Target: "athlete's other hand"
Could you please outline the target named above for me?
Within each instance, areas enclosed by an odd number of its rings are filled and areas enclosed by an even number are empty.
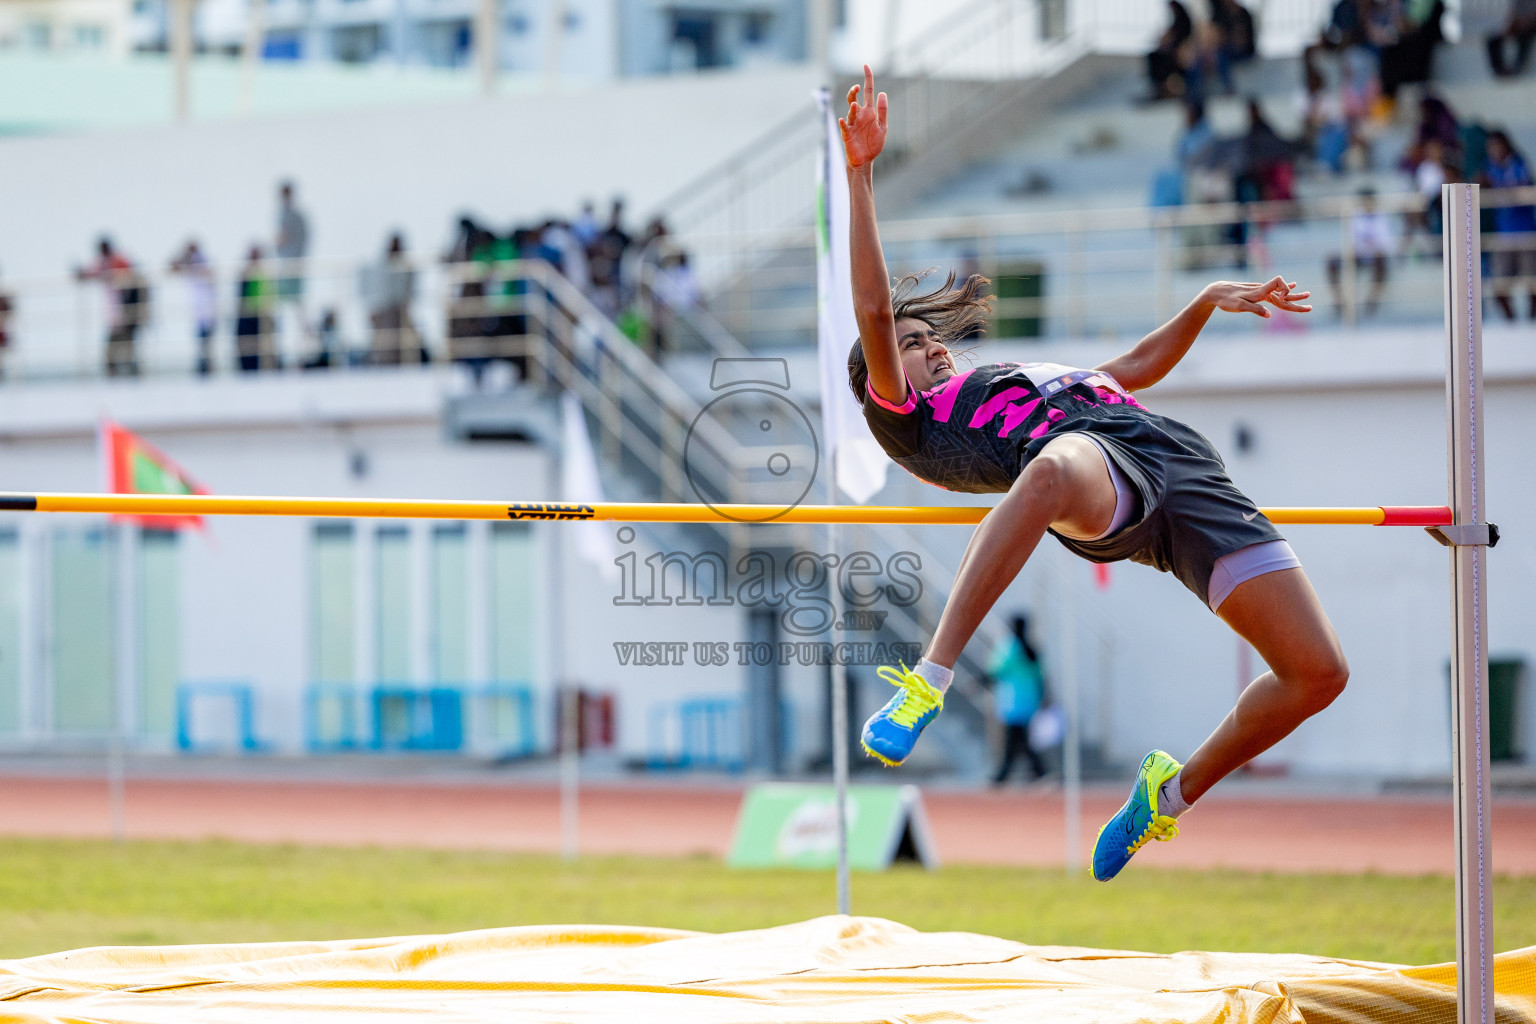
[[[875,96],[873,72],[867,63],[864,67],[864,86],[854,85],[847,94],[849,109],[847,115],[838,120],[845,146],[847,163],[850,168],[868,165],[883,151],[887,132],[888,98],[883,92]]]
[[[1215,282],[1205,288],[1206,299],[1218,309],[1229,312],[1249,312],[1268,318],[1271,314],[1265,303],[1279,309],[1301,313],[1310,312],[1313,308],[1302,301],[1310,298],[1310,291],[1297,291],[1297,283],[1285,281],[1283,277],[1277,276],[1266,282]]]

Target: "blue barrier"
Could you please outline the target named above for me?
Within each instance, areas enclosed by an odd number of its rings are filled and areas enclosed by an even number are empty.
[[[463,694],[458,688],[438,686],[424,689],[400,684],[381,684],[372,690],[370,702],[373,731],[371,745],[373,750],[457,751],[463,747]]]
[[[496,756],[506,758],[532,756],[538,751],[534,713],[534,696],[530,686],[518,683],[491,683],[474,692],[480,703],[478,734],[486,737]],[[516,722],[515,734],[504,743],[502,730],[498,728],[501,716],[497,707],[504,703],[515,710]]]
[[[334,752],[355,750],[359,748],[357,721],[357,690],[351,683],[312,683],[307,689],[305,707],[305,731],[306,747],[313,752]]]
[[[182,751],[212,750],[221,749],[217,744],[199,744],[192,733],[192,705],[195,700],[226,699],[233,702],[236,720],[237,748],[244,751],[254,751],[260,747],[254,732],[254,694],[252,684],[242,681],[206,681],[202,682],[184,682],[178,685],[176,696],[177,718],[177,746]]]

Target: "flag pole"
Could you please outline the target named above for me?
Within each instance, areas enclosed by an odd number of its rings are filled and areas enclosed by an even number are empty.
[[[848,820],[847,810],[849,778],[847,667],[840,659],[833,657],[831,661],[831,746],[837,846],[836,884],[837,912],[843,915],[851,915],[851,881],[849,865]],[[834,568],[829,568],[828,584],[830,593],[832,621],[828,634],[835,644],[835,632],[841,619],[842,595]],[[839,548],[840,530],[837,523],[827,525],[829,553],[833,558],[832,566],[836,567]],[[833,447],[829,458],[828,495],[829,502],[835,501],[837,448]]]

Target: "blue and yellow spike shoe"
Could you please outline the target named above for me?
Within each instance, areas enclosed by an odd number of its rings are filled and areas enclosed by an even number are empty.
[[[889,666],[879,666],[876,674],[898,687],[897,692],[885,706],[865,723],[862,733],[862,747],[868,755],[890,767],[899,766],[910,754],[921,732],[943,708],[943,693],[903,664],[899,670]]]
[[[1163,751],[1152,751],[1142,762],[1135,785],[1127,802],[1100,831],[1095,843],[1090,871],[1095,880],[1107,881],[1115,877],[1137,851],[1150,840],[1169,841],[1179,833],[1176,818],[1158,813],[1159,789],[1165,781],[1180,771],[1182,766]]]

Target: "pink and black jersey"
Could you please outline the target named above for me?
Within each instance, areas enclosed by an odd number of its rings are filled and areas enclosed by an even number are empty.
[[[1009,491],[1027,463],[1058,435],[1085,432],[1136,489],[1138,501],[1132,521],[1108,537],[1088,541],[1056,535],[1067,548],[1092,561],[1105,562],[1127,559],[1173,573],[1204,602],[1209,599],[1213,567],[1225,554],[1282,538],[1255,504],[1234,485],[1216,448],[1193,427],[1146,410],[1107,373],[1045,363],[998,363],[957,374],[925,393],[909,389],[909,400],[899,407],[868,393],[862,407],[874,435],[893,460],[923,480],[952,490],[976,493]]]
[[[1103,415],[1145,410],[1108,373],[1049,363],[1003,362],[959,372],[925,393],[909,386],[906,404],[897,407],[868,389],[862,409],[874,435],[892,460],[923,480],[953,491],[976,493],[1008,491],[1027,460],[1026,447],[1036,452],[1052,434],[1091,428],[1085,421],[1102,419]]]

